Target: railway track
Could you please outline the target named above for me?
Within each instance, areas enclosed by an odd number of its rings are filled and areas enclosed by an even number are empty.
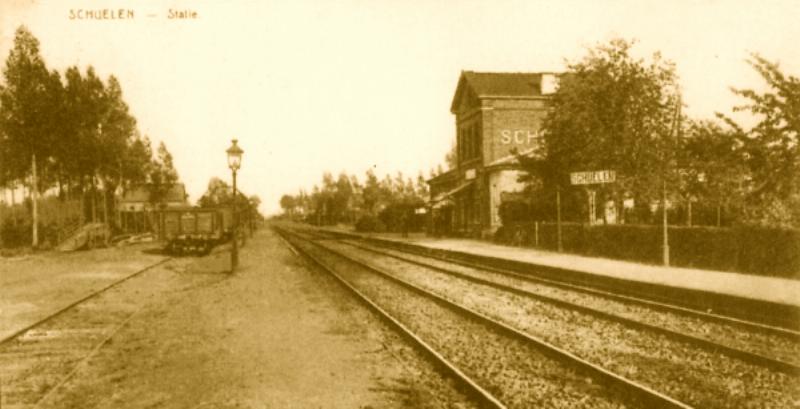
[[[340,242],[371,253],[395,259],[473,282],[502,290],[625,325],[632,328],[654,332],[674,340],[688,343],[714,353],[719,353],[773,370],[796,376],[800,375],[800,365],[790,361],[800,359],[800,343],[796,333],[786,330],[776,331],[772,329],[766,330],[759,324],[745,327],[736,323],[735,327],[748,332],[736,334],[752,342],[755,337],[758,342],[757,346],[745,345],[755,349],[769,349],[766,354],[735,347],[697,335],[671,329],[666,320],[681,318],[674,316],[657,316],[648,321],[639,317],[631,319],[631,315],[652,315],[654,312],[637,309],[624,315],[612,313],[601,307],[609,305],[605,302],[600,303],[600,308],[591,298],[579,298],[568,294],[563,298],[571,298],[577,301],[570,301],[537,292],[538,287],[521,285],[520,281],[529,283],[533,280],[520,274],[504,272],[489,272],[474,268],[468,272],[452,268],[420,256],[408,256],[396,251],[388,251],[350,241]],[[693,326],[708,326],[709,323],[692,320],[675,325],[698,334],[713,334],[720,338],[714,331],[721,331],[725,334],[733,335],[729,329],[714,325],[709,328],[698,328]],[[620,310],[621,305],[614,305],[609,309]],[[785,359],[767,356],[770,352]],[[649,306],[639,302],[639,306]]]
[[[470,268],[428,257],[324,235],[318,236],[313,232],[305,232],[306,237],[334,250],[347,253],[352,257],[424,287],[442,296],[483,311],[521,330],[540,337],[662,392],[698,407],[743,407],[747,406],[790,407],[800,388],[797,363],[800,346],[791,332],[766,330],[760,325],[742,326],[740,322],[725,326],[716,319],[705,320],[693,315],[673,314],[660,309],[648,309],[645,304],[626,303],[580,292],[570,292],[558,287],[542,292],[542,283],[528,281],[519,274],[503,274],[479,268]],[[748,348],[765,353],[752,353]]]
[[[593,296],[631,305],[635,305],[676,315],[681,315],[706,321],[711,321],[726,325],[739,327],[749,331],[772,334],[800,342],[800,330],[784,326],[768,324],[755,320],[751,320],[688,307],[676,303],[672,303],[608,291],[592,286],[563,281],[528,273],[523,273],[507,268],[500,268],[485,262],[469,261],[456,257],[451,257],[436,253],[427,252],[404,243],[395,243],[385,240],[376,240],[347,234],[313,231],[308,230],[306,234],[312,234],[317,237],[338,240],[353,240],[363,243],[371,243],[374,248],[378,247],[397,251],[404,254],[417,256],[430,260],[435,260],[453,265],[490,272],[525,281],[582,293]],[[792,322],[796,326],[798,322]]]
[[[115,281],[0,339],[0,406],[4,409],[38,407],[63,385],[122,328],[134,317],[141,307],[139,298],[130,297],[117,300],[114,309],[102,305],[102,297],[124,288],[123,284],[132,284],[139,277],[170,260],[168,257]],[[136,297],[147,295],[148,288],[143,288]]]
[[[384,317],[387,321],[392,322],[444,367],[488,407],[639,407],[690,408],[691,406],[587,361],[574,354],[475,310],[456,303],[381,269],[329,248],[311,239],[280,230],[296,249],[336,276]]]
[[[350,233],[314,230],[307,229],[315,234],[332,239],[353,239],[375,245],[471,268],[477,268],[500,273],[520,276],[532,281],[629,303],[638,304],[651,308],[741,327],[778,334],[800,340],[800,318],[795,311],[786,311],[776,310],[774,305],[746,313],[729,314],[715,310],[709,306],[700,307],[695,298],[709,296],[709,294],[689,294],[690,298],[694,298],[692,303],[680,298],[681,294],[672,294],[678,298],[667,296],[655,296],[651,293],[654,287],[663,288],[657,285],[649,285],[648,295],[637,295],[638,291],[629,291],[628,287],[632,283],[625,283],[625,288],[613,285],[602,285],[595,283],[587,283],[585,279],[574,277],[561,277],[557,273],[571,273],[567,271],[556,271],[555,275],[548,267],[534,266],[525,263],[430,248],[425,248],[411,244],[362,236]]]

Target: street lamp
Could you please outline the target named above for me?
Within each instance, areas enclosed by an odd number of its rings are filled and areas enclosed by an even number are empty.
[[[228,165],[232,172],[233,196],[233,202],[232,206],[233,212],[232,235],[231,268],[232,273],[238,265],[238,247],[237,236],[238,218],[236,198],[237,187],[236,182],[236,175],[241,165],[241,162],[243,151],[237,144],[237,139],[233,139],[231,147],[226,150],[228,162]]]

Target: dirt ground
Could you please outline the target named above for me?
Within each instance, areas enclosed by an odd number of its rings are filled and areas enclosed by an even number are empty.
[[[161,268],[165,282],[174,282],[174,288],[146,306],[68,382],[48,399],[42,407],[59,408],[419,408],[462,408],[471,407],[450,381],[443,378],[397,335],[328,276],[310,268],[287,248],[276,234],[264,228],[242,248],[240,269],[233,274],[226,273],[229,254],[223,252],[188,263],[167,263]]]
[[[154,246],[150,244],[116,248],[116,247],[86,251],[63,253],[53,251],[33,254],[15,258],[0,258],[0,338],[6,336],[111,283],[165,258],[157,254],[149,254],[142,251]]]

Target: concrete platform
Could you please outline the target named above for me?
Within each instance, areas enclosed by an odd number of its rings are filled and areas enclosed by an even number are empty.
[[[800,308],[800,280],[761,276],[738,273],[675,267],[666,267],[632,262],[545,251],[537,249],[505,246],[479,240],[429,237],[422,234],[412,234],[405,239],[399,234],[381,233],[379,234],[359,234],[368,237],[403,242],[432,249],[465,253],[481,256],[509,260],[541,266],[584,273],[617,279],[718,294],[780,304]],[[353,230],[341,227],[326,229],[345,233],[356,234]]]

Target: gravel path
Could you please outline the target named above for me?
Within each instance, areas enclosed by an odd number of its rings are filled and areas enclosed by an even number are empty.
[[[466,318],[428,299],[415,294],[395,283],[371,273],[358,270],[350,264],[338,261],[335,266],[345,278],[376,301],[439,351],[511,408],[547,407],[552,408],[617,408],[626,407],[623,397],[595,384],[588,378],[543,355],[529,344],[500,335],[485,325]]]
[[[124,300],[136,301],[136,305],[147,304],[41,409],[89,409],[93,408],[136,409],[175,408],[255,409],[276,408],[309,409],[406,409],[476,409],[448,378],[442,377],[433,366],[402,338],[359,303],[328,275],[311,269],[269,230],[261,230],[241,248],[239,269],[233,274],[228,273],[229,253],[197,258],[181,258],[189,264],[161,266],[156,280],[150,280],[145,288],[130,288],[105,301],[122,304]],[[148,287],[167,285],[166,290],[148,297]],[[0,402],[2,409],[28,409],[5,400]],[[5,380],[6,372],[0,372],[0,379]],[[96,304],[105,310],[110,305]]]
[[[800,399],[800,382],[795,378],[705,351],[646,332],[630,329],[620,324],[599,320],[594,317],[456,278],[448,275],[338,243],[326,242],[330,246],[347,252],[364,261],[391,269],[404,279],[415,282],[467,307],[476,309],[573,352],[582,357],[685,402],[704,408],[794,407]]]

